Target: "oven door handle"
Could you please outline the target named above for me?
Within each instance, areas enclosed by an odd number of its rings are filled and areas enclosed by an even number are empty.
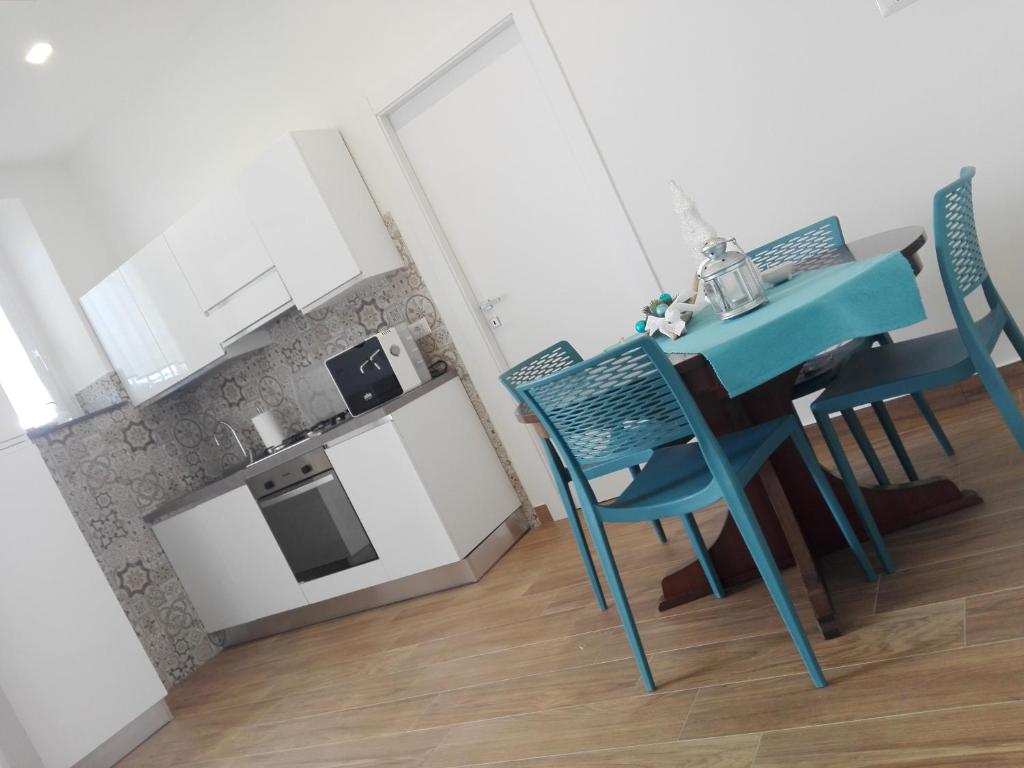
[[[263,510],[294,498],[313,489],[337,480],[334,472],[330,471],[324,474],[305,482],[297,487],[285,491],[275,496],[259,501],[259,505]]]

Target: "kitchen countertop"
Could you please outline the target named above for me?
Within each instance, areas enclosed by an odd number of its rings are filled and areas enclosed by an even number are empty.
[[[387,418],[393,412],[455,378],[457,373],[451,370],[440,376],[371,410],[347,420],[330,430],[237,470],[208,484],[177,498],[161,504],[143,516],[145,522],[153,526],[207,501],[246,485],[250,478],[316,448],[324,448],[341,442]]]

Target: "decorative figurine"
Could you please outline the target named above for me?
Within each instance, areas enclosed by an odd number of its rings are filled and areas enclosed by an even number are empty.
[[[639,321],[635,324],[635,328],[638,333],[647,333],[652,336],[659,333],[673,339],[680,338],[685,332],[687,323],[692,317],[695,307],[696,294],[692,292],[681,294],[673,298],[670,294],[664,293],[644,307],[642,311],[645,319]]]

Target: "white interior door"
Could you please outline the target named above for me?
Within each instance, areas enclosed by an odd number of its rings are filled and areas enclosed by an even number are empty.
[[[460,29],[409,64],[403,73],[367,98],[403,173],[410,184],[412,207],[398,201],[396,209],[425,278],[449,325],[488,412],[533,503],[546,504],[555,518],[565,515],[533,433],[514,419],[511,399],[497,379],[505,369],[558,340],[567,339],[587,357],[629,335],[643,301],[658,291],[657,280],[530,0],[498,0],[468,16]],[[621,476],[597,488],[602,498],[618,492],[623,485]]]
[[[396,137],[479,306],[493,305],[486,313],[505,364],[515,364],[562,338],[569,341],[587,357],[629,335],[643,301],[657,292],[656,281],[639,246],[625,253],[614,245],[605,219],[597,213],[593,192],[551,107],[515,25],[510,25],[426,85],[389,115]]]

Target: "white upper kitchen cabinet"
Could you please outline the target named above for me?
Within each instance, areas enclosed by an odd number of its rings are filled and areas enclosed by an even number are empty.
[[[247,214],[242,201],[233,185],[228,186],[210,195],[193,208],[166,231],[166,239],[203,310],[209,310],[275,266]]]
[[[163,236],[159,236],[83,297],[80,302],[111,362],[124,384],[133,403],[140,404],[174,387],[203,368],[224,356],[215,328],[202,310]]]
[[[175,383],[224,356],[224,350],[218,342],[210,322],[198,303],[163,236],[159,236],[135,255],[120,268],[128,288],[165,358],[171,374],[169,385]]]
[[[306,599],[252,494],[243,486],[153,525],[153,531],[167,555],[208,631],[222,630],[307,604]]]
[[[359,172],[339,132],[335,130],[312,130],[289,133],[239,175],[236,184],[249,216],[297,307],[304,312],[311,310],[365,278],[402,267],[402,262]]]
[[[123,272],[119,268],[81,298],[81,304],[110,361],[125,387],[133,403],[139,404],[153,397],[170,386],[171,374],[167,360],[137,303],[125,279]]]

